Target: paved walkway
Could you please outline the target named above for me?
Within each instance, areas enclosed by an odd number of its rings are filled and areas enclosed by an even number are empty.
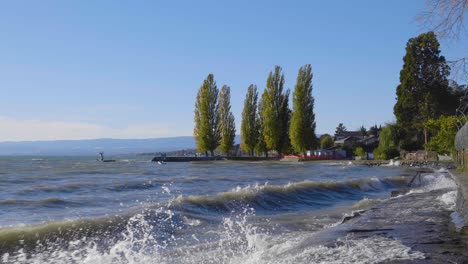
[[[451,170],[450,172],[452,175],[457,184],[458,188],[457,207],[457,212],[459,212],[464,218],[466,227],[463,229],[468,230],[468,173],[461,173],[455,170]]]

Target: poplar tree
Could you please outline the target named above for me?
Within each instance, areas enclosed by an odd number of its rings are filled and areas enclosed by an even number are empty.
[[[230,87],[224,84],[219,93],[219,97],[218,101],[219,105],[219,122],[218,124],[220,136],[220,143],[219,150],[227,156],[229,156],[230,151],[234,148],[235,132],[235,123],[234,117],[231,111],[230,97]]]
[[[261,114],[263,119],[262,126],[263,129],[262,133],[266,143],[267,149],[273,149],[277,151],[278,155],[280,155],[285,151],[287,151],[289,143],[288,129],[289,127],[290,111],[288,106],[289,102],[289,90],[284,91],[284,75],[280,66],[275,66],[274,72],[270,72],[267,79],[267,85],[262,95],[262,110]]]
[[[208,150],[214,157],[214,150],[220,145],[220,136],[218,124],[219,122],[218,106],[217,102],[218,94],[218,90],[213,74],[209,74],[198,91],[195,106],[195,112],[194,122],[195,120],[194,136],[197,146],[197,151],[208,153]]]
[[[258,94],[256,85],[251,84],[248,88],[245,100],[242,114],[241,131],[241,147],[244,151],[248,152],[250,156],[253,156],[255,148],[259,139],[258,136],[259,130],[257,122],[257,108]]]
[[[257,143],[255,147],[255,150],[259,153],[264,153],[265,157],[269,158],[268,157],[268,150],[263,133],[263,125],[262,108],[263,110],[262,104],[262,100],[260,100],[258,104],[258,111],[256,117],[257,128],[258,134],[257,132],[258,138]]]
[[[314,99],[312,95],[312,69],[310,64],[307,64],[302,67],[299,70],[295,87],[293,94],[293,108],[291,116],[291,122],[289,130],[289,134],[292,146],[295,151],[302,153],[315,147],[316,143],[315,126],[316,128],[314,109]]]
[[[407,139],[419,138],[411,148],[420,148],[423,143],[428,143],[428,133],[427,129],[423,124],[429,120],[437,118],[448,110],[452,96],[449,91],[447,76],[449,75],[449,68],[444,57],[440,55],[439,44],[435,34],[432,32],[422,34],[415,38],[411,38],[408,42],[406,48],[406,53],[403,59],[404,63],[400,75],[400,83],[396,89],[397,101],[394,107],[394,113],[397,119],[397,125],[406,131]]]

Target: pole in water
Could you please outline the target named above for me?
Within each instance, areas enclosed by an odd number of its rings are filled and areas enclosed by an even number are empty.
[[[412,187],[411,186],[417,177],[419,176],[419,181],[421,185],[421,173],[419,172],[414,176],[413,177],[410,182],[409,181],[408,187]]]

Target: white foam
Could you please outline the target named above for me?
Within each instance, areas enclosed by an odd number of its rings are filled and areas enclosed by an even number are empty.
[[[401,162],[400,164],[400,161],[396,160],[398,161],[394,161],[392,158],[388,164],[381,165],[384,166],[400,166]]]
[[[328,247],[323,245],[307,248],[300,254],[294,256],[290,256],[289,259],[283,259],[280,263],[378,263],[397,259],[400,260],[406,260],[425,259],[424,254],[418,251],[413,252],[410,248],[404,245],[398,240],[388,238],[379,236],[374,236],[369,238],[359,239],[350,239],[346,238],[338,241],[337,245],[333,247]]]
[[[452,178],[447,176],[443,174],[428,174],[430,175],[425,175],[421,177],[422,186],[421,188],[425,191],[429,191],[445,189],[454,190],[457,188],[455,181]]]
[[[455,210],[456,205],[457,191],[450,191],[446,193],[445,193],[437,198],[437,200],[441,202],[445,205],[446,205],[449,210]]]
[[[171,190],[165,185],[164,185],[160,188],[167,194],[171,194]]]
[[[122,234],[122,239],[115,242],[106,250],[99,249],[96,242],[85,237],[80,240],[70,242],[67,249],[58,249],[45,252],[34,253],[27,259],[28,254],[22,249],[11,255],[4,254],[1,259],[4,263],[148,263],[209,263],[256,264],[271,263],[275,264],[296,263],[377,263],[396,259],[405,260],[424,259],[423,252],[413,251],[398,240],[377,236],[360,239],[349,237],[337,240],[335,246],[314,245],[309,243],[313,235],[307,232],[273,235],[263,231],[248,221],[249,217],[254,215],[253,209],[246,208],[242,213],[225,218],[217,231],[218,239],[199,244],[199,238],[193,235],[186,238],[197,242],[196,246],[184,246],[174,249],[169,246],[183,242],[170,235],[165,241],[156,240],[152,235],[157,227],[146,221],[144,214],[137,214],[129,220],[126,230]],[[169,212],[166,222],[171,223],[173,214]]]

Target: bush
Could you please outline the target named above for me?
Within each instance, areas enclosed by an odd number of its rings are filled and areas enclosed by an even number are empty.
[[[326,149],[330,148],[334,146],[334,142],[331,136],[326,134],[324,135],[322,135],[320,139],[320,148],[322,149]]]
[[[378,160],[386,160],[395,158],[400,156],[397,147],[397,128],[395,124],[387,124],[382,130],[379,135],[379,145],[374,151],[374,158]]]
[[[376,148],[374,152],[374,158],[377,160],[387,160],[396,158],[400,155],[397,149],[395,148],[386,149]]]
[[[363,148],[362,147],[358,147],[354,150],[354,154],[357,156],[361,157],[365,157],[366,155],[366,154]]]

